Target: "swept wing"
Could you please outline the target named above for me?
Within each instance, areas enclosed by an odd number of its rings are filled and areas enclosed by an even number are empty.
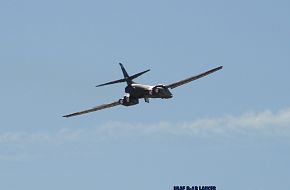
[[[97,111],[100,110],[113,107],[119,105],[120,105],[119,101],[117,101],[110,103],[101,105],[90,109],[85,110],[78,112],[76,112],[71,114],[65,115],[62,117],[66,117],[66,118],[75,116],[84,114]]]
[[[200,74],[186,79],[173,83],[169,85],[167,85],[167,87],[172,89],[185,84],[193,81],[206,76],[219,70],[223,68],[223,66],[221,66],[216,68],[215,68]]]

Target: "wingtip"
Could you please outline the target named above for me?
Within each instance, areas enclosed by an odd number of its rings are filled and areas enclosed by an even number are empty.
[[[76,113],[72,114],[61,116],[64,118],[69,118],[75,115],[75,114]]]
[[[220,70],[218,69],[223,69],[223,66],[220,66],[216,68],[216,69]]]
[[[223,66],[220,66],[214,69],[213,70],[217,71],[223,69]]]
[[[68,115],[64,115],[61,117],[65,118],[68,118],[73,116],[75,114],[69,114]]]

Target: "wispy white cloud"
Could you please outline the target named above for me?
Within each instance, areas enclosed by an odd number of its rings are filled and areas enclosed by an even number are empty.
[[[136,137],[152,135],[167,135],[190,136],[226,136],[235,137],[238,135],[258,135],[276,137],[274,136],[285,137],[290,137],[290,108],[276,112],[274,112],[267,110],[260,112],[250,112],[239,116],[229,115],[213,118],[205,118],[189,122],[175,123],[167,122],[151,123],[133,123],[113,122],[109,122],[97,127],[93,128],[72,129],[68,127],[54,132],[36,132],[32,133],[22,132],[6,132],[0,133],[0,144],[11,143],[51,143],[58,144],[72,142],[101,141],[111,139],[117,139],[125,137]]]
[[[282,110],[275,113],[269,110],[267,110],[260,112],[249,112],[240,116],[226,115],[220,117],[212,118],[205,118],[189,122],[176,123],[164,122],[149,124],[124,123],[114,122],[108,123],[100,128],[110,136],[113,136],[144,135],[165,134],[173,135],[192,136],[224,136],[251,135],[284,136],[290,136],[290,108]]]

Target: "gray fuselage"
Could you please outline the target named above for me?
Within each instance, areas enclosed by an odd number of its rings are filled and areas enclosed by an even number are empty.
[[[154,86],[141,84],[134,83],[130,85],[129,85],[125,88],[125,92],[133,99],[150,98],[157,98],[168,99],[173,97],[172,93],[169,90],[166,86],[162,85],[158,85]]]

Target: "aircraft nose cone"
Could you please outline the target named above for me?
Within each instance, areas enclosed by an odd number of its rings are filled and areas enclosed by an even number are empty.
[[[166,95],[167,100],[168,99],[173,97],[173,95],[171,94],[167,94],[169,95]]]

